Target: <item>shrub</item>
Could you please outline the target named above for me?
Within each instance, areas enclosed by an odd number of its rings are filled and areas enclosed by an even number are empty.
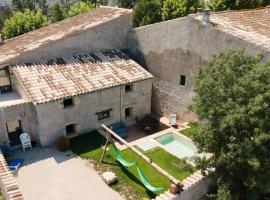
[[[63,152],[68,150],[69,148],[69,139],[65,136],[60,136],[57,141],[57,148],[58,150]]]
[[[140,0],[136,5],[134,9],[132,22],[135,27],[151,24],[156,23],[162,21],[161,10],[161,4],[159,0]]]
[[[95,8],[95,5],[90,2],[77,2],[70,6],[70,8],[67,14],[69,16],[67,17],[72,17],[86,12],[91,10]]]
[[[164,0],[163,4],[162,11],[163,20],[167,20],[174,19],[176,18],[185,16],[191,13],[194,13],[198,7],[203,7],[203,1],[193,0]]]
[[[55,5],[54,3],[50,9],[51,18],[50,16],[50,19],[52,23],[57,22],[62,20],[65,19],[64,12],[63,10],[58,3],[55,3]]]
[[[11,18],[6,20],[5,20],[3,29],[2,30],[3,37],[6,39],[14,37],[25,33],[39,28],[44,26],[47,25],[47,17],[40,12],[35,12],[31,11],[28,9],[26,9],[25,12],[15,12]]]

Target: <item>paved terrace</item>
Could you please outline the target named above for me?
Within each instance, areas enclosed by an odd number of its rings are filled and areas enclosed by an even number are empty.
[[[29,150],[24,153],[21,150],[16,153],[15,158],[24,158],[25,160],[23,167],[19,169],[16,180],[25,200],[55,200],[53,199],[62,200],[124,200],[120,195],[105,184],[91,165],[86,161],[76,157],[71,152],[65,153],[59,152],[53,148],[34,148],[33,150]]]

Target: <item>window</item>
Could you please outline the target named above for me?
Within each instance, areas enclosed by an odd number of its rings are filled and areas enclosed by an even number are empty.
[[[71,98],[67,99],[64,99],[63,102],[64,108],[70,107],[74,105],[73,103],[73,99]]]
[[[181,75],[180,78],[180,84],[181,86],[185,86],[186,84],[186,76],[185,75]]]
[[[67,125],[66,128],[66,134],[67,136],[72,135],[74,135],[76,132],[76,124],[69,124],[71,125]]]
[[[125,92],[129,92],[133,91],[133,85],[131,84],[127,85],[125,85]]]
[[[99,120],[105,119],[110,117],[110,111],[113,109],[109,109],[107,110],[106,110],[99,112],[96,113],[98,117],[98,121]]]
[[[127,108],[125,110],[125,118],[128,118],[132,116],[133,108],[131,107]]]
[[[9,67],[4,67],[6,68],[0,69],[0,89],[1,93],[7,93],[12,91],[12,89],[10,79],[8,68]]]

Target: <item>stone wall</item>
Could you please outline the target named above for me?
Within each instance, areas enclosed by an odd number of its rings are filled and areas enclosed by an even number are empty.
[[[16,120],[20,120],[21,122],[23,132],[26,132],[30,134],[32,142],[37,140],[37,124],[35,112],[33,105],[34,104],[28,103],[24,103],[24,104],[9,106],[1,108],[0,109],[0,144],[9,144],[9,139],[7,130],[6,125],[8,122]]]
[[[162,81],[155,81],[153,101],[153,111],[161,115],[165,115],[169,113],[177,113],[183,120],[187,121],[194,120],[193,114],[188,111],[188,107],[192,102],[194,83],[194,76],[198,68],[206,66],[207,62],[214,54],[232,49],[245,48],[248,53],[255,54],[260,54],[264,55],[264,62],[270,59],[270,53],[248,42],[224,32],[214,27],[208,27],[204,26],[198,21],[191,16],[185,17],[133,29],[129,34],[128,39],[128,55],[150,71],[154,76]],[[179,86],[180,79],[180,75],[186,75],[186,87]]]
[[[135,116],[141,117],[151,112],[151,101],[152,79],[150,79],[133,83],[133,91],[126,93],[124,86],[114,87],[79,96],[74,97],[74,106],[64,109],[63,108],[62,100],[54,101],[37,105],[36,108],[39,127],[38,131],[40,143],[43,146],[51,145],[56,141],[59,136],[66,134],[65,127],[70,124],[76,124],[76,133],[79,134],[91,131],[99,127],[101,123],[108,125],[118,122],[122,120],[129,124],[133,124]],[[110,109],[110,118],[99,120],[96,113]],[[129,107],[133,107],[132,116],[133,117],[125,118],[125,109]]]

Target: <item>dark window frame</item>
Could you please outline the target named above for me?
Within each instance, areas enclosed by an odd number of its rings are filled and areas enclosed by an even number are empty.
[[[69,124],[65,126],[66,134],[68,136],[76,134],[77,130],[77,125],[79,124],[75,123],[70,123],[72,124]],[[74,131],[68,131],[68,129],[72,130]]]
[[[125,91],[126,93],[134,91],[133,90],[133,84],[128,84],[126,85],[125,86]]]
[[[66,108],[67,108],[75,106],[74,105],[74,99],[72,98],[66,98],[68,99],[64,99],[62,103],[63,103],[64,110]]]
[[[180,81],[179,82],[180,86],[186,87],[184,86],[186,86],[186,82],[187,78],[186,75],[180,75]]]
[[[129,118],[132,117],[133,113],[133,107],[127,107],[129,108],[125,108],[125,118]]]
[[[100,112],[96,112],[97,118],[98,116],[98,121],[105,119],[110,118],[111,113],[112,109],[106,109],[108,110],[104,110]]]

